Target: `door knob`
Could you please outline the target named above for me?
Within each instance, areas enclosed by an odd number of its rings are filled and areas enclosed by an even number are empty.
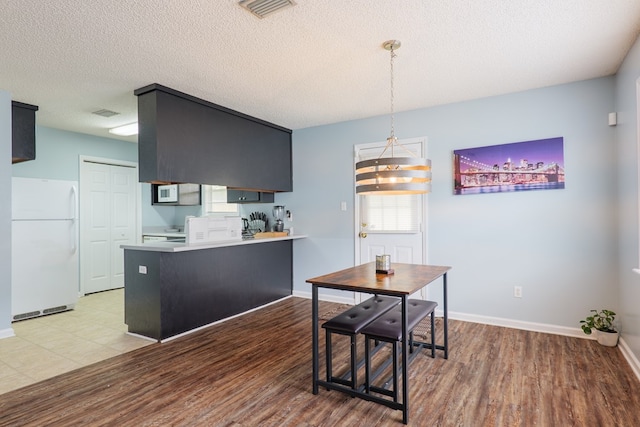
[[[362,230],[359,234],[359,235],[361,238],[365,238],[367,237],[367,233],[363,231]]]

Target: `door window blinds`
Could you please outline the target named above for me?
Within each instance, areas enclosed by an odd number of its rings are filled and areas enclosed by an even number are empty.
[[[367,224],[367,230],[370,232],[399,232],[412,233],[419,232],[421,228],[420,220],[421,216],[420,205],[421,195],[386,195],[382,196],[376,195],[364,195],[360,205],[363,209],[363,222]]]

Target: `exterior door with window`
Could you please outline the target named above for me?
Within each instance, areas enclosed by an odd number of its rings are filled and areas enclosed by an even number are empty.
[[[424,195],[356,195],[355,211],[356,229],[356,259],[361,264],[375,261],[376,255],[387,254],[391,256],[392,268],[394,262],[421,264],[426,263],[426,238],[425,234],[426,210],[426,201]],[[384,148],[386,142],[371,144],[355,146],[355,162],[378,157]],[[425,138],[398,141],[407,149],[419,156],[425,156]]]

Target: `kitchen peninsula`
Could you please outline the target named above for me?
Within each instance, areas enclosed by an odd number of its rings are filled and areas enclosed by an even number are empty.
[[[174,336],[247,311],[291,295],[293,283],[292,271],[293,241],[307,236],[301,235],[233,241],[193,245],[171,242],[155,242],[139,245],[123,245],[125,265],[125,321],[129,332],[141,335],[161,341]]]

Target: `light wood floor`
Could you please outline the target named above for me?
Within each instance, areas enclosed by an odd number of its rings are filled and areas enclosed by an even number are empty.
[[[373,426],[402,425],[402,412],[324,389],[314,396],[311,392],[311,301],[291,298],[266,308],[166,343],[151,345],[11,392],[0,396],[0,425],[92,425],[145,426],[157,425],[218,426]],[[431,359],[426,352],[420,353],[410,366],[410,426],[637,426],[640,413],[640,385],[618,349],[602,347],[594,341],[456,321],[450,321],[450,359]],[[337,339],[336,353],[346,355],[347,340]],[[331,310],[333,304],[320,302],[320,312]]]

